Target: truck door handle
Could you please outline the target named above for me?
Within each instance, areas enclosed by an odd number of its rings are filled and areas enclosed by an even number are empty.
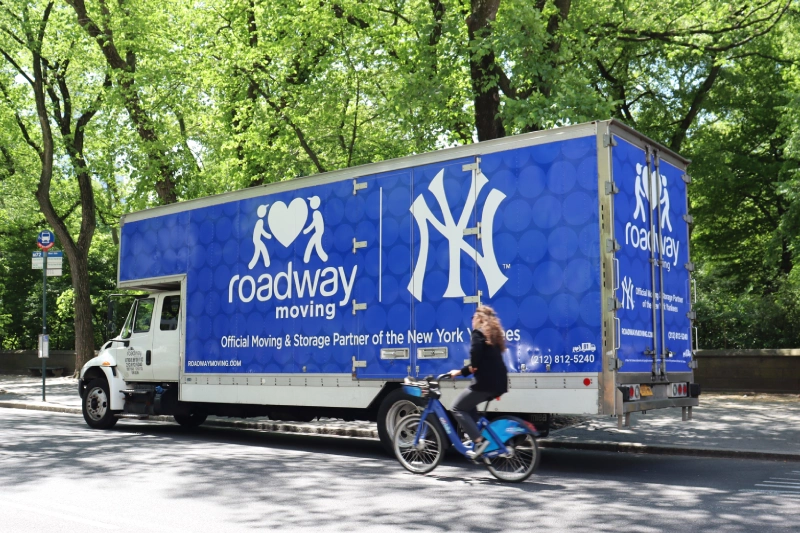
[[[147,350],[146,353],[146,365],[150,365],[151,363],[151,350]]]

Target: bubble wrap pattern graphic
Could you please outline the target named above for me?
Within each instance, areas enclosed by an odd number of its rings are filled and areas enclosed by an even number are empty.
[[[481,156],[480,168],[489,182],[474,196],[471,172],[462,169],[473,157],[358,178],[367,187],[353,194],[353,179],[126,223],[122,229],[120,280],[127,281],[187,273],[186,336],[186,373],[351,373],[354,358],[368,364],[358,370],[358,377],[404,377],[409,366],[423,376],[461,367],[469,356],[469,334],[475,304],[464,304],[461,297],[444,297],[450,278],[451,242],[429,223],[428,252],[420,302],[407,289],[414,268],[421,259],[422,233],[410,209],[415,199],[423,200],[436,220],[444,224],[447,209],[457,222],[471,193],[476,207],[466,214],[468,227],[488,226],[482,209],[494,189],[504,196],[491,220],[493,248],[498,266],[507,281],[492,295],[475,256],[485,254],[486,237],[464,236],[455,274],[466,297],[482,292],[482,301],[495,307],[509,336],[506,362],[511,372],[546,372],[544,356],[573,355],[575,346],[594,345],[582,362],[551,363],[550,372],[597,372],[602,369],[601,338],[600,257],[596,137],[586,137]],[[294,346],[295,335],[316,339],[354,334],[370,338],[366,345]],[[262,254],[249,269],[256,252],[254,236],[260,206],[269,204],[263,225],[273,238],[263,238],[271,262],[266,268]],[[325,225],[319,242],[327,260],[314,247],[306,264],[306,249],[316,230],[304,233],[317,210]],[[416,360],[417,347],[447,347],[448,359]],[[269,339],[266,346],[223,347],[222,338],[254,338]],[[380,348],[410,348],[411,360],[381,360]],[[443,171],[444,207],[431,192],[431,182]],[[403,335],[403,343],[388,343],[388,332]],[[279,232],[272,231],[270,213],[281,220]],[[235,360],[242,366],[201,366]],[[297,309],[297,315],[278,318],[283,309]],[[333,295],[321,295],[323,286],[332,291],[335,278],[337,289]],[[383,333],[383,344],[373,345],[372,336]],[[367,308],[353,314],[353,300]],[[323,316],[308,316],[310,307],[315,313],[322,304]],[[266,276],[271,277],[271,299],[267,297]],[[342,280],[353,285],[347,299]],[[312,209],[313,197],[319,197],[319,209]],[[367,245],[354,250],[354,239]],[[315,297],[308,293],[316,282]],[[295,206],[305,202],[307,212]],[[323,315],[334,309],[332,319]]]

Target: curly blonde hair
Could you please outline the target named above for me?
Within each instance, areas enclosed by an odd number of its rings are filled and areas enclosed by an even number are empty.
[[[475,322],[475,329],[480,330],[486,338],[486,343],[493,346],[497,346],[502,353],[506,349],[504,331],[498,317],[495,312],[491,307],[484,305],[480,305],[477,309],[474,316]]]

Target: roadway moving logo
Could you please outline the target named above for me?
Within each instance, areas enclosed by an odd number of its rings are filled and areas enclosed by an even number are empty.
[[[678,262],[680,242],[664,232],[672,232],[670,217],[670,201],[667,177],[659,173],[650,173],[648,167],[637,163],[634,192],[636,204],[633,216],[633,222],[628,222],[625,227],[625,244],[646,251],[653,251],[660,252],[668,260],[664,265],[669,271],[671,259],[672,266],[676,266]],[[658,217],[659,205],[661,210],[660,220],[653,220],[653,216]],[[636,226],[640,218],[645,227]],[[651,220],[653,225],[652,233],[650,229]]]
[[[483,206],[480,223],[482,238],[482,254],[464,240],[464,233],[475,205],[475,200],[489,180],[480,170],[474,172],[466,202],[456,223],[448,202],[444,188],[444,170],[441,170],[431,182],[428,188],[438,202],[444,220],[440,221],[433,214],[422,194],[418,195],[410,209],[420,231],[419,256],[407,288],[418,301],[422,301],[422,291],[430,248],[429,243],[429,224],[448,240],[449,269],[448,276],[448,283],[443,296],[447,298],[462,297],[466,296],[461,284],[461,255],[463,251],[475,259],[480,270],[485,277],[489,292],[489,297],[493,296],[505,283],[508,279],[501,271],[496,259],[493,246],[493,220],[501,202],[506,198],[505,194],[495,188],[491,190]]]
[[[275,305],[275,315],[276,319],[323,317],[331,321],[336,316],[336,303],[314,303],[313,297],[330,298],[344,292],[337,305],[344,306],[348,304],[355,280],[358,266],[354,266],[348,274],[343,267],[330,266],[313,270],[295,270],[293,262],[289,261],[284,271],[273,273],[264,273],[256,278],[252,275],[233,275],[229,282],[228,303],[233,303],[235,297],[246,303],[254,299],[263,302],[273,299],[280,301],[298,298],[310,298],[308,303],[289,306]],[[313,196],[307,199],[296,198],[288,204],[280,201],[259,206],[256,213],[258,217],[253,229],[254,254],[248,265],[250,271],[263,263],[263,268],[269,268],[271,263],[266,241],[273,240],[287,248],[292,245],[301,234],[306,235],[310,234],[303,257],[303,263],[308,264],[315,253],[324,264],[329,258],[322,246],[322,239],[325,229],[319,196]],[[269,230],[265,229],[265,220]]]

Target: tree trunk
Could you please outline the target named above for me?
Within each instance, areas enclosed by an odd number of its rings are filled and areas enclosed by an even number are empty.
[[[73,289],[75,294],[74,303],[74,324],[75,328],[76,372],[78,372],[88,360],[94,357],[95,346],[94,339],[93,314],[91,304],[88,265],[88,253],[78,253],[74,260],[70,261]]]
[[[493,50],[485,51],[478,46],[480,42],[490,37],[492,31],[491,24],[495,19],[501,0],[472,0],[472,12],[467,19],[467,24],[469,37],[470,63],[470,75],[474,98],[474,106],[475,124],[479,141],[489,140],[504,137],[506,132],[500,115],[500,94],[496,73],[495,55]],[[482,51],[473,53],[475,49]]]

